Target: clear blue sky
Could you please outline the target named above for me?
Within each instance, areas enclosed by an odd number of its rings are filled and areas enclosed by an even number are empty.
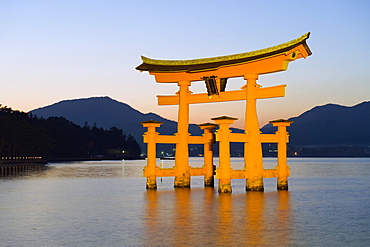
[[[142,1],[82,0],[36,1],[0,0],[0,103],[20,110],[27,111],[63,100],[99,96],[108,96],[125,103],[143,112],[154,112],[173,120],[177,120],[177,106],[157,106],[156,95],[176,93],[176,84],[159,84],[146,72],[140,73],[134,69],[141,63],[140,55],[158,59],[191,59],[227,55],[257,50],[289,41],[311,31],[311,35],[308,44],[314,55],[290,63],[288,71],[261,76],[258,83],[264,86],[287,84],[286,97],[258,101],[260,126],[271,120],[296,116],[317,105],[333,103],[351,106],[370,99],[370,1],[327,1],[250,1],[246,0],[210,1],[203,0],[169,1]],[[234,126],[243,127],[245,102],[192,105],[190,120],[194,123],[209,122],[211,117],[226,115],[240,118]],[[239,88],[245,83],[240,79],[232,79],[227,89]],[[205,92],[204,84],[198,82],[190,89],[194,92]]]

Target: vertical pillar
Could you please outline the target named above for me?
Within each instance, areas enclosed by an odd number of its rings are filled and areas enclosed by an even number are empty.
[[[189,87],[191,83],[190,81],[179,81],[178,84],[180,88],[179,93],[178,91],[179,97],[178,124],[178,128],[177,135],[178,137],[176,145],[175,164],[175,174],[174,187],[184,188],[186,187],[190,187],[190,167],[188,163],[189,156],[188,147],[188,139],[189,135],[188,131],[189,125],[189,104],[187,101],[187,96],[190,94]]]
[[[158,134],[156,131],[156,127],[161,127],[159,126],[163,123],[151,120],[150,121],[142,122],[141,123],[143,126],[148,128],[146,133],[142,136],[144,136],[144,143],[147,143],[147,165],[144,169],[144,176],[147,177],[146,186],[147,189],[157,189],[156,178],[156,135]]]
[[[203,135],[205,139],[204,148],[204,186],[214,187],[214,175],[213,154],[213,146],[214,140],[212,130],[216,128],[217,125],[209,123],[208,123],[197,125],[204,131]]]
[[[274,121],[270,121],[270,123],[274,126],[278,128],[278,129],[276,133],[278,141],[278,158],[277,156],[278,161],[277,168],[278,172],[277,183],[277,190],[288,190],[288,186],[289,168],[287,165],[287,152],[288,134],[286,130],[286,128],[294,121],[280,120],[276,120]]]
[[[231,176],[230,155],[230,132],[229,125],[233,123],[237,118],[228,117],[223,115],[222,117],[212,118],[219,126],[219,130],[217,130],[216,134],[216,138],[219,143],[219,168],[217,169],[216,176],[219,180],[218,193],[232,193],[231,180]]]
[[[249,142],[244,143],[244,159],[246,171],[248,175],[246,182],[246,191],[264,191],[263,176],[262,148],[261,143],[261,138],[258,120],[257,115],[257,111],[255,90],[257,86],[256,81],[258,78],[258,74],[246,74],[243,79],[247,80],[246,89],[247,98],[246,103],[245,128],[245,132],[249,135]]]

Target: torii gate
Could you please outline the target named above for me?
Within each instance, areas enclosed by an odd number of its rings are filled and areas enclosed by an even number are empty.
[[[304,35],[287,43],[260,50],[233,55],[201,59],[187,60],[160,60],[150,59],[142,56],[143,63],[135,69],[142,71],[146,71],[155,76],[156,82],[163,83],[178,83],[179,91],[173,96],[158,96],[158,105],[179,105],[178,116],[178,127],[176,135],[160,135],[154,131],[161,123],[153,121],[142,122],[143,126],[149,128],[144,137],[144,142],[148,144],[147,165],[144,170],[144,174],[147,178],[147,189],[156,188],[156,176],[175,176],[174,187],[190,187],[190,176],[195,175],[205,175],[205,185],[213,186],[213,175],[209,174],[210,167],[214,165],[211,161],[207,161],[205,156],[205,166],[201,168],[190,168],[189,162],[188,144],[199,144],[210,145],[209,134],[215,126],[209,125],[203,125],[205,135],[197,137],[188,134],[189,119],[189,104],[194,104],[246,100],[245,123],[245,134],[230,133],[229,126],[237,119],[228,117],[212,118],[220,126],[216,134],[216,141],[220,141],[220,163],[215,175],[219,180],[219,192],[231,192],[231,179],[242,178],[246,179],[246,190],[257,191],[264,191],[263,178],[270,177],[278,177],[277,188],[284,190],[288,189],[289,168],[286,163],[286,144],[289,138],[285,128],[292,123],[284,120],[272,121],[273,125],[278,127],[276,134],[264,135],[260,133],[256,107],[256,100],[265,98],[284,97],[286,85],[275,86],[264,88],[256,83],[259,75],[287,70],[289,62],[312,55],[306,41],[309,37],[310,33]],[[159,169],[155,163],[155,143],[176,143],[175,168]],[[274,143],[278,143],[278,166],[274,169],[264,169],[262,159],[262,143]],[[231,170],[229,142],[244,142],[244,170]],[[246,84],[239,90],[231,91],[225,91],[227,78],[242,77],[246,80]],[[193,81],[205,81],[208,93],[195,94],[189,91],[189,87]]]

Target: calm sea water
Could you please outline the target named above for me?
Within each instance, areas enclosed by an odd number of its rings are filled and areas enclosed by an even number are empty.
[[[341,158],[296,158],[288,160],[291,170],[291,177],[289,181],[289,191],[276,191],[276,179],[265,179],[265,192],[245,192],[245,180],[232,180],[233,194],[217,194],[217,188],[203,188],[203,177],[192,177],[192,189],[173,189],[173,178],[158,178],[158,191],[149,191],[145,190],[145,178],[140,177],[146,161],[115,161],[60,163],[49,164],[47,170],[22,176],[0,179],[0,246],[370,246],[370,159],[366,158],[345,159]],[[233,159],[232,164],[236,169],[242,167],[242,159]],[[275,159],[265,159],[265,168],[274,167]],[[201,166],[201,159],[191,158],[192,166]],[[163,166],[171,167],[174,161],[164,161]]]

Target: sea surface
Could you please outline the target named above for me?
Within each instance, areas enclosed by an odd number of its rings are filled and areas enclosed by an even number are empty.
[[[51,163],[43,171],[30,173],[18,176],[0,178],[0,246],[173,246],[370,246],[370,158],[288,158],[288,164],[292,170],[289,180],[289,191],[276,191],[276,178],[265,179],[265,192],[245,192],[245,180],[232,180],[233,193],[229,194],[218,194],[217,188],[203,188],[203,177],[192,177],[191,189],[173,189],[173,178],[158,178],[158,190],[146,190],[142,171],[145,161],[107,161],[85,162]],[[276,160],[268,157],[264,162],[265,169],[275,166]],[[243,160],[239,158],[232,158],[233,168],[241,168]],[[170,160],[158,161],[158,165],[165,167],[172,167],[174,162]],[[191,158],[191,165],[197,167],[202,166],[202,159]]]

